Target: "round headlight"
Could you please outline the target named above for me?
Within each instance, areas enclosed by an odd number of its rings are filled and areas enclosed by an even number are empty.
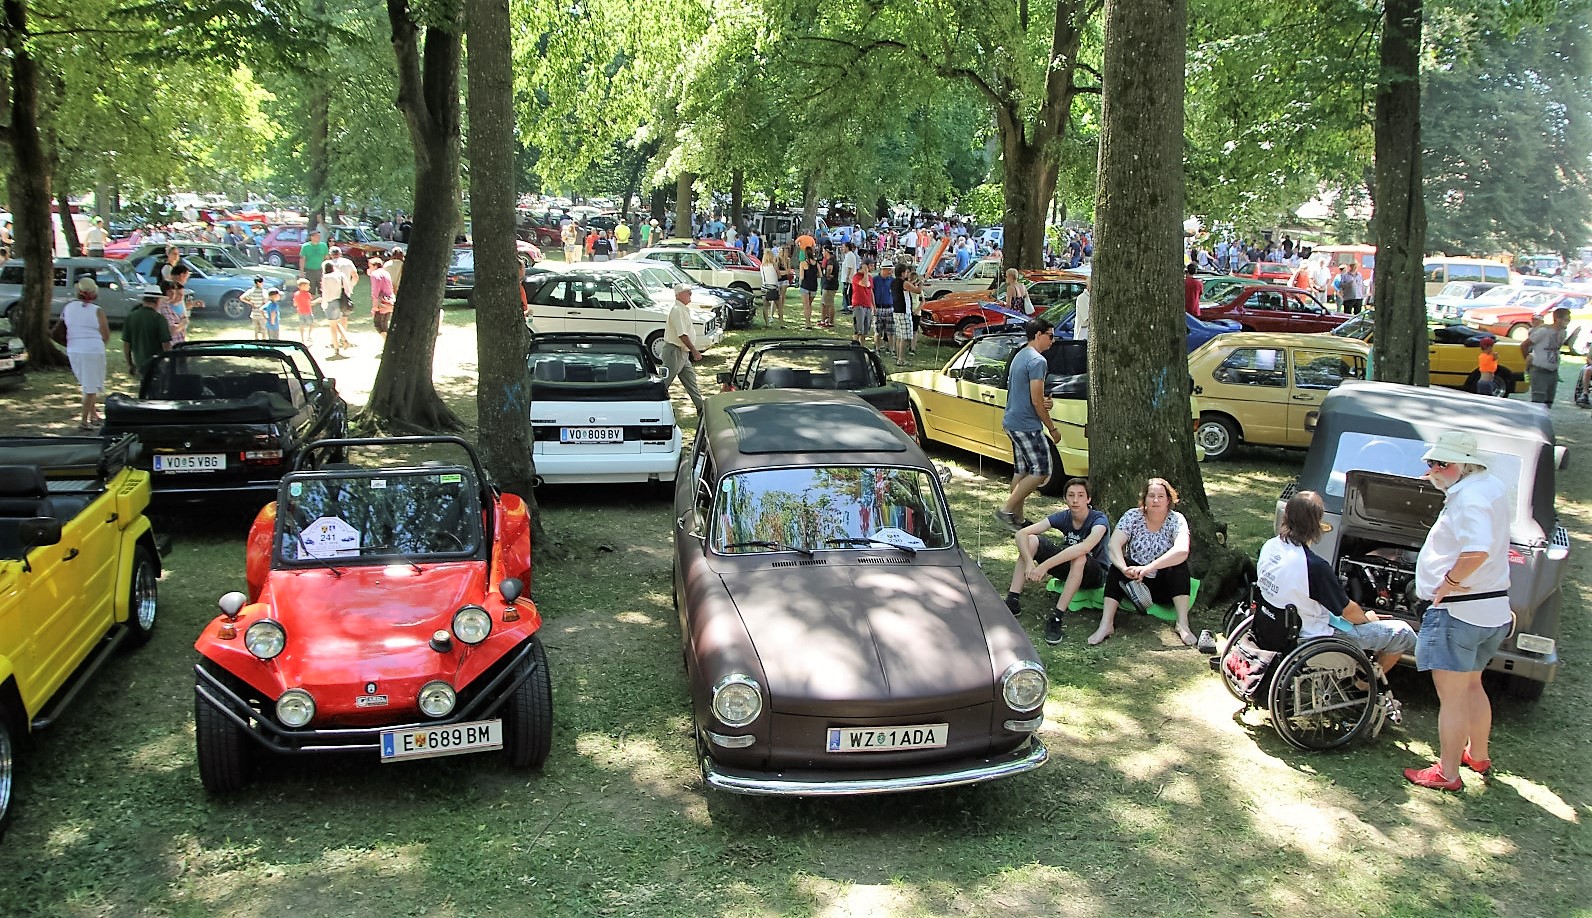
[[[453,688],[445,682],[436,681],[425,684],[420,691],[418,698],[418,704],[422,711],[429,716],[436,717],[442,717],[451,713],[456,702],[456,694]]]
[[[741,727],[748,725],[760,715],[762,708],[762,698],[758,684],[749,677],[739,674],[733,674],[722,679],[714,689],[712,700],[712,707],[715,717],[726,726]]]
[[[293,728],[303,727],[313,719],[316,707],[312,697],[303,689],[289,689],[280,696],[276,704],[277,717],[284,725]]]
[[[488,613],[478,606],[465,606],[456,612],[452,620],[452,633],[462,643],[473,645],[480,643],[490,634],[492,621]]]
[[[1024,712],[1033,710],[1043,703],[1047,695],[1048,681],[1043,669],[1039,664],[1031,661],[1021,661],[1008,668],[1002,679],[1002,691],[1005,702],[1013,711]]]
[[[285,630],[275,621],[265,620],[254,623],[245,632],[245,645],[252,654],[263,660],[270,660],[280,654],[285,646]]]

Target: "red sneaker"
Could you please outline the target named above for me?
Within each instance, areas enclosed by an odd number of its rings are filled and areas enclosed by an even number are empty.
[[[1424,769],[1408,768],[1404,770],[1404,775],[1410,782],[1419,786],[1446,791],[1460,791],[1464,788],[1462,781],[1458,776],[1451,780],[1443,777],[1439,763],[1435,763]]]
[[[1486,774],[1490,769],[1491,759],[1476,760],[1471,757],[1468,745],[1462,753],[1461,764],[1478,774]]]

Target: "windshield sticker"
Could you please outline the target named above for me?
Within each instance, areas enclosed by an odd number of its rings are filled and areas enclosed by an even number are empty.
[[[462,475],[455,473],[443,474],[438,477],[439,483],[446,484],[457,484],[462,482]]]
[[[289,485],[289,492],[291,496],[297,497],[302,495],[303,491],[303,487],[302,483],[294,482]]]
[[[301,532],[300,539],[304,556],[323,559],[360,555],[361,533],[347,522],[337,517],[319,517]]]
[[[370,479],[370,487],[373,489],[384,489],[387,487],[387,483],[385,479]]]
[[[888,527],[871,534],[870,538],[893,545],[917,549],[926,548],[926,543],[921,539],[908,533],[900,528]]]

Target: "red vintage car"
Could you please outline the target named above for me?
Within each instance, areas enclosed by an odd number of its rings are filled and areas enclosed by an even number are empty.
[[[1259,285],[1234,289],[1220,302],[1201,306],[1199,317],[1205,321],[1230,320],[1238,322],[1244,331],[1291,332],[1329,332],[1350,319],[1351,315],[1328,310],[1317,297],[1305,290],[1277,285]]]
[[[371,255],[387,259],[392,249],[403,247],[400,243],[383,240],[367,227],[335,225],[327,229],[328,235],[322,239],[328,246],[338,248],[363,272]],[[261,243],[261,256],[265,263],[274,266],[298,266],[303,270],[313,270],[319,266],[300,266],[300,253],[302,246],[308,239],[309,229],[303,225],[282,225],[272,229]]]
[[[534,767],[544,762],[551,746],[551,686],[537,609],[524,595],[531,569],[530,518],[523,499],[491,486],[472,447],[454,437],[319,440],[304,455],[318,459],[369,446],[420,449],[454,446],[468,454],[468,464],[411,463],[359,468],[304,459],[282,480],[276,501],[259,511],[246,540],[246,592],[221,596],[221,615],[206,625],[197,641],[195,721],[199,773],[206,790],[218,794],[241,789],[264,752],[287,755],[339,752],[374,754],[382,763],[500,750],[514,767]]]
[[[1240,276],[1286,283],[1292,280],[1296,269],[1288,264],[1281,262],[1252,262],[1241,266],[1235,273]]]
[[[1004,276],[998,278],[990,290],[972,293],[954,293],[922,303],[920,326],[923,335],[932,338],[968,341],[973,329],[986,324],[999,325],[1024,319],[1003,307],[1006,292]],[[1036,315],[1055,304],[1076,299],[1088,285],[1088,276],[1077,271],[1045,270],[1021,270]]]

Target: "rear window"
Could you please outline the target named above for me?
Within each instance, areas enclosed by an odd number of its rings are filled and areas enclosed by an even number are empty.
[[[236,355],[204,355],[191,357],[178,356],[156,361],[143,387],[142,396],[149,399],[200,400],[242,399],[257,393],[275,394],[297,406],[304,403],[303,389],[294,370],[284,361],[276,357]]]
[[[528,369],[533,379],[545,382],[585,382],[594,383],[633,382],[647,378],[649,374],[639,346],[630,346],[620,342],[612,343],[557,342],[550,344],[538,344],[528,357]]]
[[[764,352],[752,360],[747,371],[747,388],[787,388],[856,390],[880,385],[865,354],[857,351],[838,351],[832,348],[817,349],[778,348]]]

